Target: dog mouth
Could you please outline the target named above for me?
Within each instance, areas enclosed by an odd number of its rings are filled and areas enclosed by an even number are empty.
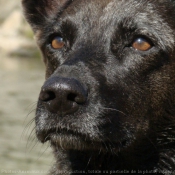
[[[130,143],[129,142],[128,140],[124,140],[113,143],[111,141],[105,140],[104,142],[104,139],[90,138],[90,136],[80,133],[71,130],[61,129],[53,129],[53,128],[48,130],[44,130],[41,132],[37,132],[37,137],[42,143],[49,142],[54,149],[60,148],[64,150],[93,150],[108,151],[117,152],[123,148],[128,147],[126,146]]]
[[[80,133],[76,131],[64,129],[52,128],[48,130],[42,130],[44,131],[37,132],[37,138],[44,144],[46,142],[50,142],[52,146],[53,145],[63,147],[65,148],[63,149],[74,149],[72,148],[78,149],[76,148],[80,149],[80,147],[89,147],[88,145],[92,144],[93,143],[93,139],[88,136],[88,135]]]
[[[47,142],[48,141],[59,140],[57,139],[62,138],[66,137],[64,138],[73,137],[78,137],[79,139],[87,137],[85,135],[78,133],[75,132],[75,131],[63,129],[53,128],[50,129],[44,130],[37,132],[37,138],[43,143]]]
[[[41,112],[45,112],[43,106],[39,106],[36,121],[36,135],[39,141],[43,143],[48,142],[50,143],[51,147],[56,148],[62,148],[65,150],[95,150],[99,151],[113,150],[116,152],[129,145],[131,141],[131,138],[127,137],[125,133],[120,131],[121,129],[112,130],[108,127],[111,125],[111,121],[105,120],[101,120],[100,117],[100,122],[96,120],[96,122],[93,126],[86,123],[88,114],[84,113],[80,111],[75,114],[80,118],[73,118],[72,116],[68,115],[59,119],[57,115],[51,115],[49,112],[47,117],[45,114],[47,120],[41,119]],[[50,116],[51,120],[48,119]]]

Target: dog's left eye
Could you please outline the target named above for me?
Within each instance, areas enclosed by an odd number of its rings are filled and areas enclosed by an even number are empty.
[[[65,43],[62,37],[58,36],[57,36],[53,38],[51,44],[52,48],[56,49],[60,49],[64,47]]]
[[[152,48],[153,45],[152,45],[151,41],[150,41],[147,39],[140,37],[138,38],[136,38],[132,44],[132,47],[137,50],[142,51],[147,51]]]

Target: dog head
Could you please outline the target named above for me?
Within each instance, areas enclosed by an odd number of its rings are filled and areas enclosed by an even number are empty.
[[[95,150],[107,150],[106,148],[117,151],[120,149],[126,149],[131,145],[139,143],[141,137],[145,139],[150,143],[159,144],[164,140],[171,144],[170,134],[175,126],[175,25],[175,3],[170,0],[143,0],[139,1],[133,0],[61,0],[23,0],[23,5],[25,10],[25,14],[34,31],[39,46],[42,52],[46,68],[46,81],[43,86],[39,97],[36,115],[36,132],[39,139],[43,142],[50,140],[54,147],[62,147],[67,150],[73,149],[78,150],[88,149]]]

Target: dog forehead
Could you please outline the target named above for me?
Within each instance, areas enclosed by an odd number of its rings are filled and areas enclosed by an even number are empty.
[[[148,1],[145,1],[141,3],[139,1],[133,0],[84,0],[80,1],[78,0],[74,0],[68,8],[64,10],[62,14],[59,17],[57,21],[59,23],[64,21],[73,23],[77,28],[81,31],[85,30],[94,34],[97,32],[108,29],[112,28],[117,27],[120,22],[125,23],[129,26],[128,23],[137,22],[142,21],[142,22],[146,21],[149,22],[149,13],[151,18],[151,16],[156,16],[156,11],[155,13],[152,7],[152,4],[148,3]],[[94,30],[95,28],[96,32]]]
[[[121,8],[121,6],[126,4],[126,2],[130,2],[130,6],[133,4],[131,4],[133,0],[101,0],[73,0],[72,4],[68,7],[66,11],[69,13],[76,13],[81,11],[82,12],[87,15],[87,11],[89,16],[89,14],[96,15],[94,14],[102,15],[106,12],[113,9],[116,10],[119,8]]]
[[[93,21],[99,24],[100,22],[104,23],[105,22],[109,22],[112,26],[111,20],[115,21],[119,19],[122,19],[122,17],[132,17],[134,18],[139,17],[139,14],[143,16],[143,18],[145,18],[144,13],[145,11],[147,16],[150,14],[151,15],[157,11],[154,8],[154,3],[152,3],[153,1],[144,0],[146,1],[131,0],[83,0],[74,0],[68,8],[62,13],[61,18],[67,18],[71,17],[74,22],[76,22],[80,23],[80,21],[88,23],[87,22],[89,21],[92,25]]]
[[[164,23],[166,16],[168,10],[169,12],[172,5],[170,4],[173,3],[169,0],[160,1],[152,0],[97,0],[74,0],[72,4],[64,11],[61,17],[64,20],[70,19],[75,24],[78,26],[88,27],[92,28],[93,27],[114,26],[116,26],[121,23],[119,22],[125,23],[126,21],[126,25],[133,23],[141,25],[146,24],[151,26],[153,21],[157,26],[157,24]]]
[[[67,12],[71,14],[81,12],[81,15],[85,15],[91,17],[98,15],[101,16],[109,15],[109,17],[114,17],[111,15],[126,15],[130,16],[134,14],[140,13],[147,12],[147,14],[150,14],[158,12],[160,10],[164,10],[166,11],[168,9],[163,9],[168,7],[169,8],[175,4],[173,0],[72,0],[72,2],[70,6],[66,9],[66,13],[67,15]],[[159,12],[162,13],[162,12],[163,11]]]

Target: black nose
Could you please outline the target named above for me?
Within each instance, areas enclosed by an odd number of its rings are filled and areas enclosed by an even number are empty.
[[[53,78],[48,79],[43,86],[40,93],[39,100],[41,100],[49,111],[53,113],[57,113],[63,115],[73,113],[77,111],[80,105],[84,104],[86,102],[87,96],[87,92],[84,87],[83,87],[79,81],[73,78],[51,77]]]

